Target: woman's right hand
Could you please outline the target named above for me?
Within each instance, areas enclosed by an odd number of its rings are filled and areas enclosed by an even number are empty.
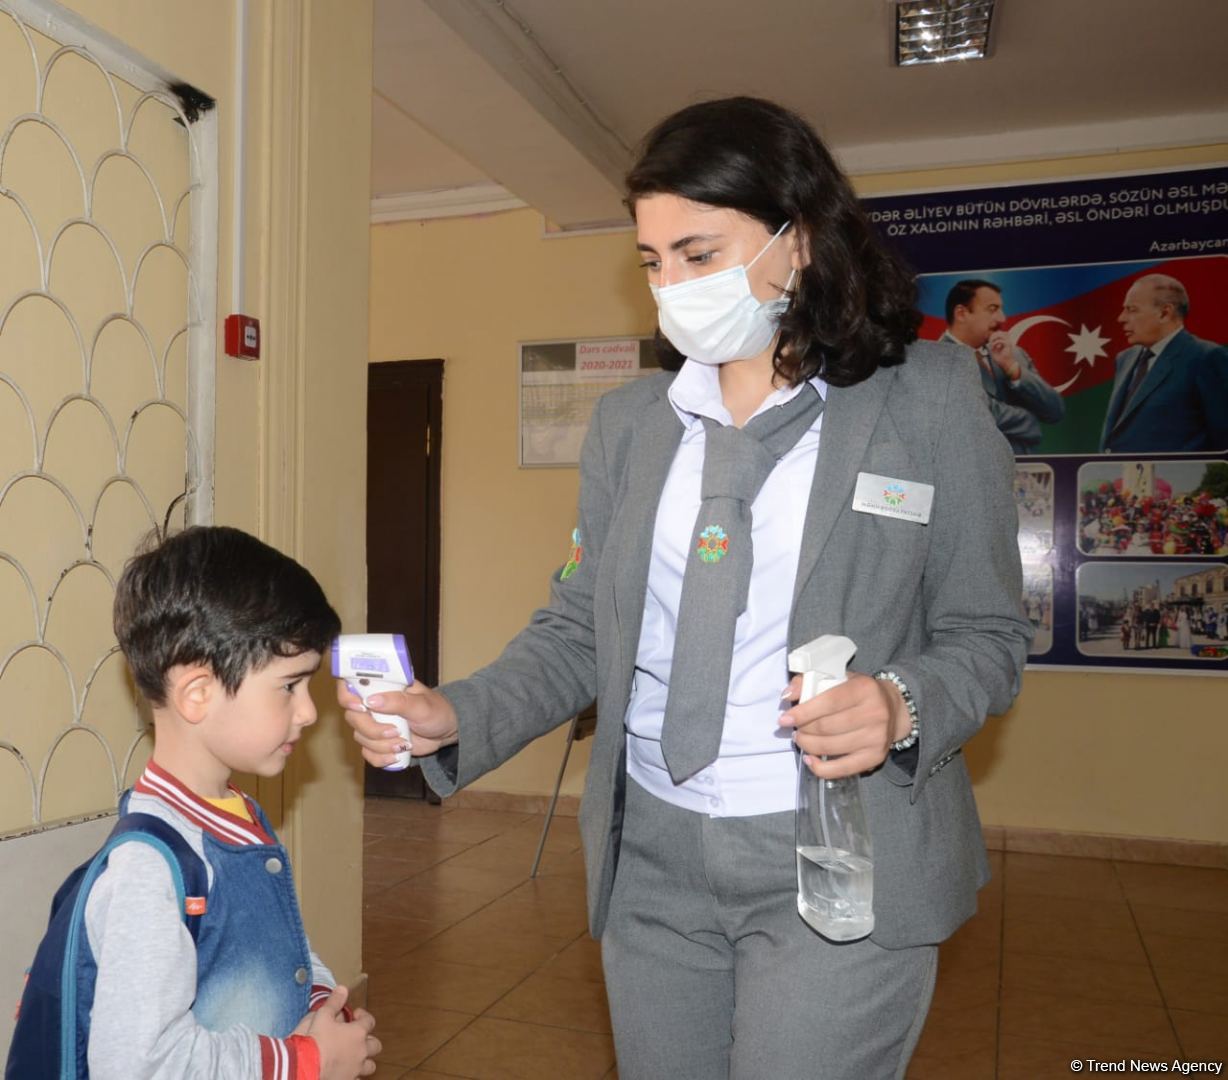
[[[419,683],[413,683],[403,691],[389,692],[373,696],[369,700],[370,711],[403,716],[409,724],[412,737],[412,752],[415,757],[427,756],[457,741],[457,719],[453,707],[444,696]],[[337,686],[338,701],[345,710],[345,718],[354,731],[354,739],[362,748],[362,755],[371,765],[381,768],[394,762],[397,754],[405,749],[400,735],[394,727],[373,717],[363,705],[362,700],[348,690],[344,680],[339,680]]]

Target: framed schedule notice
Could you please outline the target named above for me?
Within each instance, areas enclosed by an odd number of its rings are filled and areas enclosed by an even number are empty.
[[[576,467],[595,402],[601,395],[627,381],[659,370],[652,338],[607,338],[582,340],[524,342],[520,344],[519,465],[526,467]]]

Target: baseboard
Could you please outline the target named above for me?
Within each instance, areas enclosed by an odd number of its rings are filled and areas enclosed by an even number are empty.
[[[1228,843],[1040,829],[1012,826],[987,826],[982,827],[987,848],[997,851],[1074,856],[1135,862],[1168,864],[1197,867],[1228,868]]]
[[[551,796],[466,789],[458,792],[447,799],[449,807],[523,813],[546,814],[549,809]],[[580,797],[572,795],[559,795],[553,816],[564,817],[577,817],[579,811]]]
[[[1228,868],[1228,843],[1005,826],[985,825],[982,830],[987,848],[994,851],[1060,855],[1201,867]],[[464,789],[446,800],[450,807],[525,813],[544,814],[549,809],[550,796]],[[576,817],[581,800],[578,796],[561,795],[554,810],[555,817]]]

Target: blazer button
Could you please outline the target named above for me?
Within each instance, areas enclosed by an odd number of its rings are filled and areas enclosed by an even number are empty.
[[[303,985],[307,982],[308,974],[306,967],[299,967],[295,972],[294,976],[295,980],[298,985]]]
[[[271,874],[279,874],[283,868],[283,862],[278,858],[274,857],[270,857],[265,864],[266,871]]]

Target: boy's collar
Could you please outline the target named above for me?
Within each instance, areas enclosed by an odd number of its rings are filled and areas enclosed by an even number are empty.
[[[156,797],[201,829],[219,841],[234,845],[273,845],[278,841],[261,826],[259,817],[254,811],[255,803],[232,785],[227,785],[233,794],[242,797],[252,811],[253,821],[248,821],[216,806],[192,792],[171,774],[151,760],[133,786],[133,791]]]

